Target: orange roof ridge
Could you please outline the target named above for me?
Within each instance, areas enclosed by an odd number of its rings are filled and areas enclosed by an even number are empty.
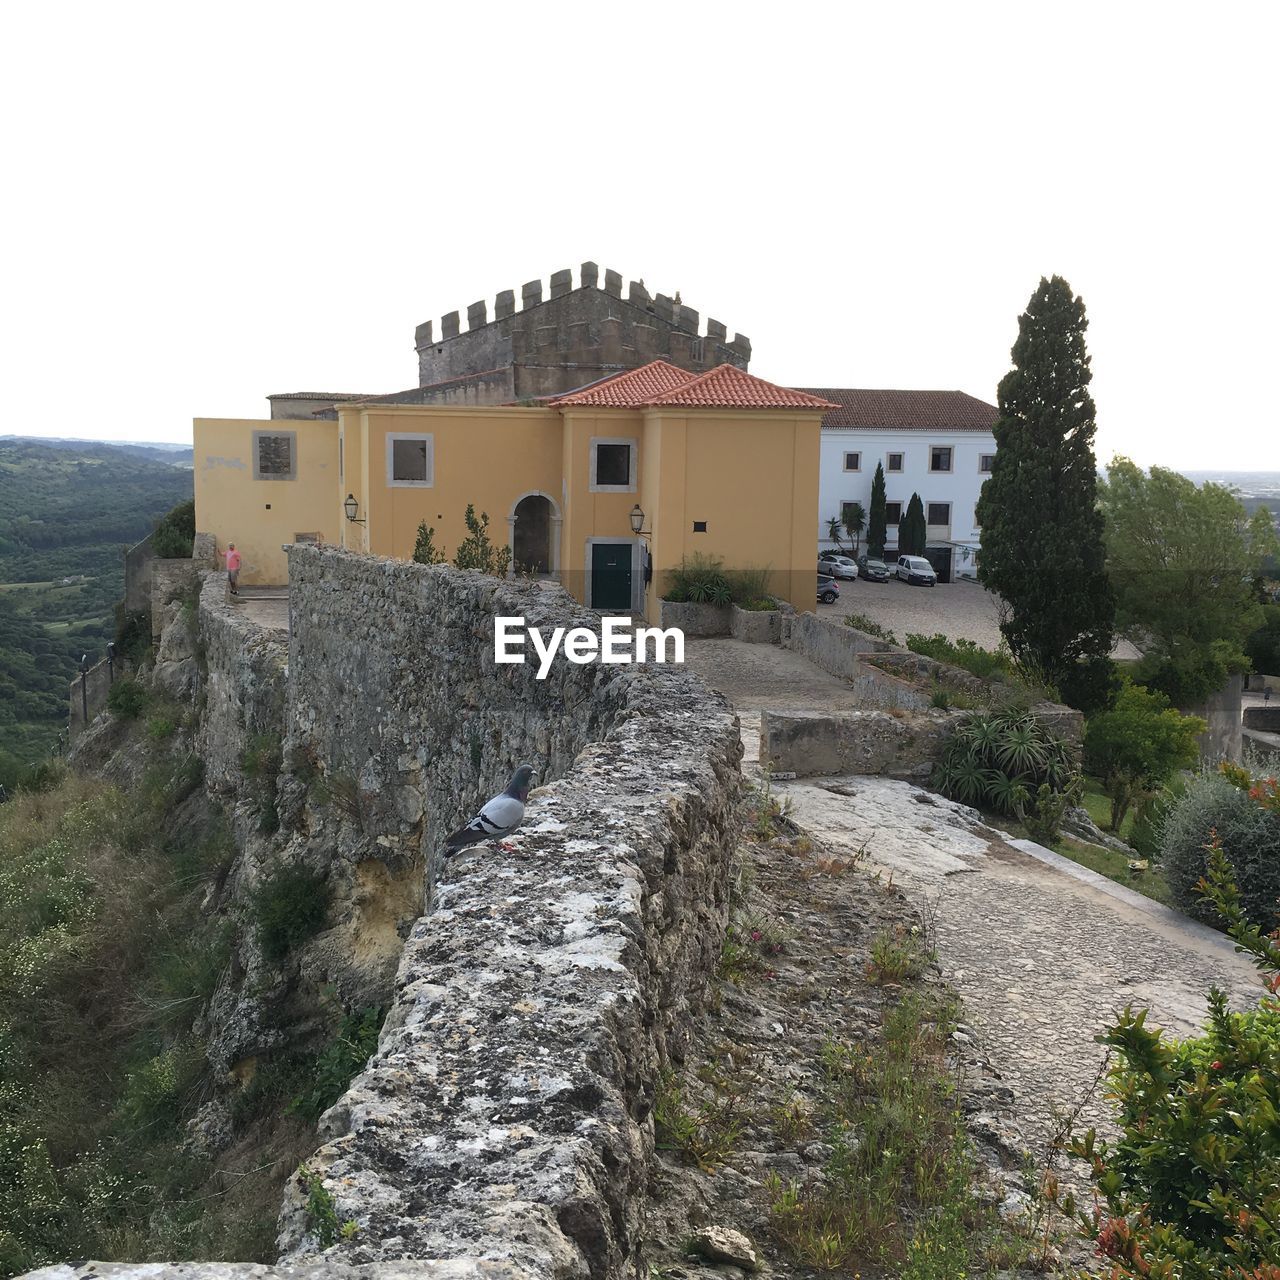
[[[662,394],[694,379],[696,375],[681,369],[667,361],[659,359],[637,368],[621,371],[578,389],[549,399],[550,406],[591,406],[633,408],[647,402],[652,396]]]
[[[836,409],[838,405],[809,393],[771,383],[728,363],[724,363],[650,399],[647,403],[656,406]]]

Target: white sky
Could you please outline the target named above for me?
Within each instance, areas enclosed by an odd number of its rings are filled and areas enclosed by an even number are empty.
[[[1273,3],[869,4],[570,4],[90,3],[6,4],[0,17],[0,169],[4,182],[0,320],[7,412],[1,432],[182,441],[194,416],[266,416],[266,393],[297,390],[384,392],[416,385],[415,324],[506,289],[590,258],[750,335],[753,373],[788,384],[956,388],[993,401],[1022,309],[1041,274],[1062,273],[1088,305],[1102,463],[1114,452],[1178,467],[1280,469],[1280,422],[1272,387],[1280,327],[1276,186],[1279,6]]]

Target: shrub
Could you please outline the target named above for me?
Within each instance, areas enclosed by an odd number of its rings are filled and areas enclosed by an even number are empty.
[[[1176,906],[1204,923],[1217,924],[1217,913],[1203,902],[1196,888],[1207,867],[1206,850],[1215,831],[1248,916],[1269,930],[1280,923],[1280,813],[1270,811],[1223,775],[1203,773],[1192,780],[1183,795],[1173,803],[1163,825],[1160,860]]]
[[[947,796],[962,803],[982,805],[1002,814],[1036,818],[1043,812],[1047,819],[1060,794],[1073,797],[1079,792],[1080,779],[1065,742],[1051,735],[1029,710],[1007,707],[988,712],[979,712],[966,717],[947,744],[932,781]]]
[[[511,547],[495,548],[488,537],[489,517],[483,511],[478,518],[475,513],[474,504],[469,503],[464,514],[468,535],[459,545],[454,562],[458,569],[476,569],[483,573],[501,577],[506,576],[511,563]]]
[[[191,559],[195,530],[195,513],[194,500],[189,500],[176,506],[158,522],[152,536],[152,548],[157,557]]]
[[[845,625],[891,644],[898,645],[896,635],[868,617],[860,614],[851,614],[845,617]]]
[[[1203,1035],[1176,1043],[1145,1027],[1146,1012],[1127,1008],[1115,1025],[1097,1039],[1115,1051],[1110,1094],[1118,1102],[1121,1136],[1113,1143],[1098,1140],[1092,1129],[1071,1144],[1072,1153],[1090,1162],[1095,1189],[1095,1208],[1079,1214],[1080,1227],[1109,1262],[1111,1278],[1176,1277],[1180,1280],[1272,1280],[1280,1271],[1280,1184],[1276,1179],[1276,1118],[1280,1098],[1280,946],[1247,920],[1221,841],[1212,838],[1206,850],[1207,874],[1200,891],[1207,908],[1222,920],[1242,951],[1252,954],[1268,992],[1254,1011],[1232,1013],[1221,990],[1209,992],[1209,1023]],[[1069,1213],[1076,1211],[1071,1196],[1061,1198]]]
[[[363,1068],[376,1048],[384,1014],[383,1009],[371,1007],[345,1016],[335,1039],[317,1055],[309,1072],[306,1087],[290,1102],[288,1110],[297,1113],[313,1123],[343,1095],[352,1080]]]
[[[126,720],[137,720],[149,702],[149,692],[141,683],[131,677],[125,677],[111,684],[107,697],[107,706],[116,717]]]
[[[667,587],[662,599],[677,603],[708,603],[727,606],[733,599],[732,589],[721,560],[700,554],[696,554],[683,560],[679,566],[668,571]]]
[[[1191,768],[1197,760],[1196,736],[1207,728],[1203,720],[1176,712],[1163,694],[1127,682],[1120,692],[1112,709],[1094,714],[1087,723],[1084,741],[1085,766],[1102,780],[1111,802],[1110,829],[1117,834],[1134,799],[1155,789],[1177,770]]]
[[[1017,681],[1017,673],[1010,655],[1002,650],[993,651],[985,649],[968,639],[962,638],[953,641],[941,634],[926,636],[915,632],[906,636],[906,647],[916,653],[963,669],[983,679],[999,681]]]
[[[115,607],[115,641],[117,657],[135,663],[141,661],[150,650],[152,643],[151,615],[148,610],[127,610],[122,602]]]
[[[768,568],[746,568],[727,572],[725,578],[728,583],[732,602],[745,609],[767,610],[776,608],[776,604],[769,598],[769,586],[770,572]]]
[[[442,549],[437,549],[434,544],[435,528],[427,526],[425,520],[419,523],[412,559],[419,564],[430,565],[443,563],[445,559]]]
[[[1186,792],[1187,783],[1180,778],[1175,778],[1171,782],[1143,798],[1137,809],[1127,837],[1130,844],[1142,857],[1154,858],[1159,855],[1165,821],[1174,804]]]
[[[279,868],[266,877],[258,887],[252,905],[259,945],[267,959],[276,962],[323,929],[332,897],[332,890],[324,874],[302,866],[287,866]]]
[[[266,835],[278,830],[279,819],[276,807],[276,785],[282,766],[282,745],[279,737],[273,734],[259,734],[251,738],[241,758],[241,769],[250,783],[250,792],[259,816],[258,830]]]

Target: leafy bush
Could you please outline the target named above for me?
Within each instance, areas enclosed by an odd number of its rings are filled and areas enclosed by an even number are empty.
[[[120,719],[137,720],[148,705],[149,697],[147,689],[139,682],[131,677],[125,677],[110,685],[107,697],[107,705],[110,711]]]
[[[1268,930],[1280,924],[1280,812],[1272,811],[1221,774],[1202,774],[1192,779],[1183,795],[1174,802],[1163,824],[1160,859],[1175,904],[1186,913],[1209,924],[1217,923],[1217,912],[1205,905],[1196,889],[1207,868],[1206,850],[1215,831],[1236,884],[1247,915]]]
[[[731,599],[733,603],[744,609],[761,610],[770,610],[777,607],[774,601],[769,598],[770,572],[768,568],[745,568],[726,572],[725,576],[729,586]]]
[[[115,640],[117,656],[131,662],[139,662],[149,651],[152,644],[151,616],[148,610],[126,610],[122,601],[115,609]]]
[[[1061,814],[1058,797],[1078,795],[1080,780],[1066,743],[1050,734],[1036,717],[1023,708],[1006,707],[968,715],[950,739],[933,777],[934,785],[947,796],[963,803],[983,806],[1007,815],[1039,821],[1042,832],[1055,810]]]
[[[1096,1192],[1095,1208],[1078,1216],[1081,1229],[1110,1264],[1113,1280],[1156,1276],[1185,1280],[1274,1280],[1280,1270],[1280,1184],[1275,1177],[1280,1079],[1280,946],[1247,920],[1222,843],[1213,838],[1206,849],[1207,873],[1200,892],[1208,908],[1225,923],[1241,950],[1252,954],[1268,992],[1254,1011],[1232,1013],[1221,990],[1209,993],[1209,1023],[1203,1036],[1173,1043],[1145,1026],[1146,1012],[1128,1009],[1099,1040],[1115,1051],[1110,1093],[1119,1105],[1120,1138],[1112,1144],[1098,1139],[1093,1129],[1071,1143],[1071,1153],[1090,1162]],[[1064,1208],[1075,1213],[1073,1197],[1063,1196]]]
[[[844,619],[845,625],[891,644],[898,645],[898,641],[896,635],[868,617],[860,614],[850,614]]]
[[[1154,858],[1159,855],[1164,823],[1177,800],[1186,792],[1187,783],[1180,778],[1174,778],[1169,783],[1144,797],[1137,808],[1126,839],[1141,857]]]
[[[315,1123],[323,1112],[339,1099],[355,1076],[362,1070],[375,1050],[385,1010],[371,1007],[345,1016],[335,1039],[317,1055],[309,1071],[306,1086],[291,1102],[288,1109]]]
[[[419,523],[412,559],[419,564],[430,565],[443,563],[445,559],[442,549],[436,549],[434,542],[435,528],[428,526],[424,520]]]
[[[1084,741],[1085,767],[1100,778],[1111,801],[1110,830],[1118,833],[1131,804],[1140,795],[1151,792],[1178,770],[1192,768],[1198,756],[1196,737],[1207,728],[1205,721],[1178,713],[1163,694],[1126,682],[1111,709],[1097,713],[1088,719]]]
[[[1280,604],[1266,604],[1262,608],[1263,617],[1262,624],[1245,640],[1244,651],[1251,662],[1254,671],[1271,675],[1280,675]]]
[[[152,535],[152,547],[157,557],[191,559],[195,530],[195,515],[194,500],[189,500],[174,507],[158,522]]]
[[[332,898],[332,890],[324,874],[301,866],[283,866],[269,874],[259,885],[253,900],[253,911],[259,944],[266,959],[276,962],[323,929]]]
[[[489,518],[483,511],[477,519],[473,503],[469,503],[464,514],[468,535],[459,546],[454,559],[455,566],[460,569],[476,569],[483,573],[501,577],[506,576],[511,563],[511,548],[504,546],[500,548],[494,547],[488,536]]]
[[[915,632],[906,636],[906,647],[913,652],[963,669],[983,679],[998,681],[1017,681],[1017,673],[1010,655],[1002,650],[993,651],[985,649],[968,639],[962,638],[953,641],[941,634],[926,636]]]
[[[684,558],[679,566],[668,571],[667,587],[662,599],[676,603],[708,603],[727,606],[733,600],[733,591],[720,559],[699,554]]]

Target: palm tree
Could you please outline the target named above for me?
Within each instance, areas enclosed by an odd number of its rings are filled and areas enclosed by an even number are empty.
[[[860,538],[866,524],[866,515],[863,505],[859,502],[855,501],[843,504],[842,513],[842,523],[850,538],[853,543],[855,558],[860,547]]]
[[[840,537],[842,526],[840,516],[832,517],[827,520],[827,528],[828,538],[835,544],[837,549],[841,549]]]

